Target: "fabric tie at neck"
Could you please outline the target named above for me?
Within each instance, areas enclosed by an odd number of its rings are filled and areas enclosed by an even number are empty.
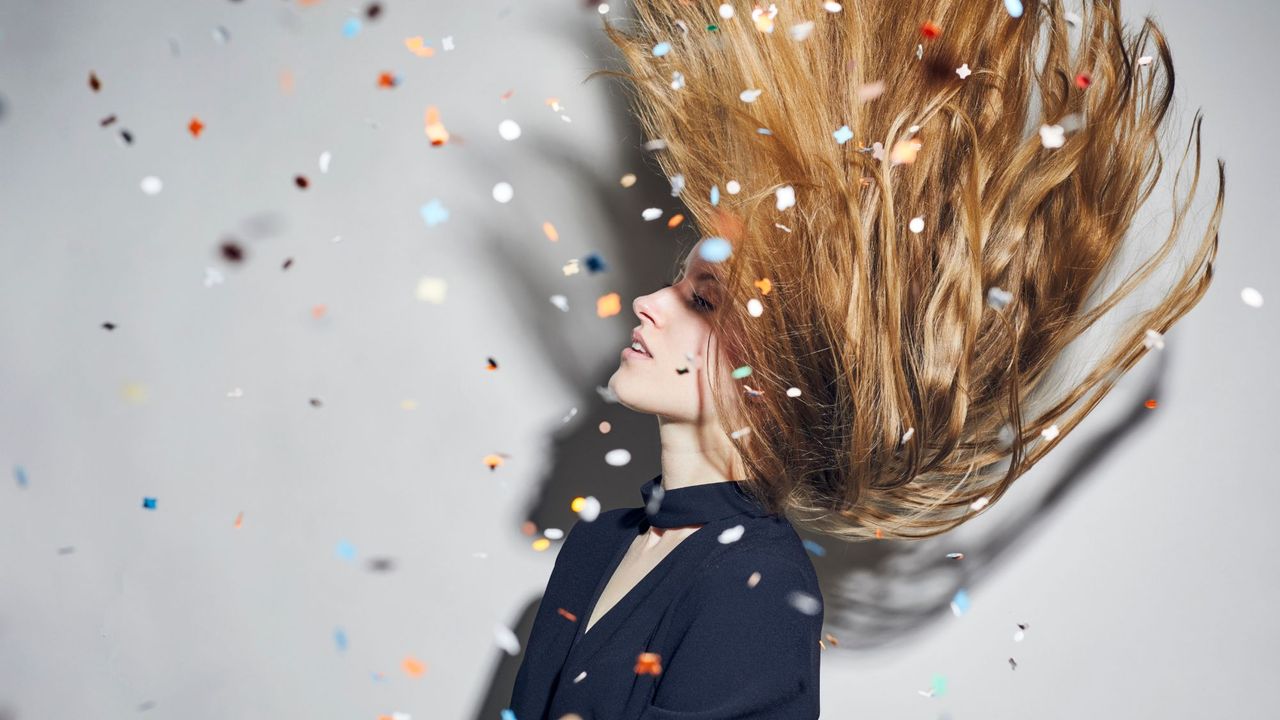
[[[745,513],[755,516],[765,516],[769,514],[742,491],[738,481],[719,481],[665,490],[661,485],[660,475],[641,486],[641,493],[648,523],[652,527],[669,528],[703,524]]]

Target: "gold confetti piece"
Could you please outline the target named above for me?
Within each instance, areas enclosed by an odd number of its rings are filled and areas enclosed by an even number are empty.
[[[661,659],[659,654],[650,652],[643,652],[638,655],[635,670],[635,674],[645,674],[658,675],[662,673]]]
[[[502,465],[504,461],[501,455],[497,454],[490,454],[485,456],[484,461],[491,471]]]
[[[628,188],[634,185],[637,179],[636,175],[632,173],[627,173],[620,179],[620,183],[624,188]]]
[[[615,292],[600,297],[597,301],[597,315],[602,318],[611,317],[618,314],[621,308],[621,303],[619,294]]]
[[[772,282],[767,278],[763,278],[754,282],[754,286],[760,289],[762,295],[768,295],[772,288]]]
[[[401,409],[406,410],[413,410],[417,408],[417,401],[410,399],[406,399],[401,401],[400,405]]]
[[[410,677],[420,677],[426,672],[427,668],[426,664],[411,656],[407,656],[402,663],[402,668]]]
[[[405,38],[404,43],[407,49],[418,57],[432,57],[435,53],[434,49],[425,45],[424,39],[420,36]]]
[[[551,222],[543,222],[542,228],[544,233],[550,241],[555,242],[559,241],[559,235],[557,230]]]
[[[532,543],[532,548],[536,551],[541,552],[547,550],[550,546],[550,541],[546,538],[539,538]]]
[[[434,106],[428,106],[425,113],[425,133],[433,146],[440,146],[445,144],[449,138],[449,133],[440,121],[438,109]]]
[[[586,503],[586,498],[579,496],[571,500],[571,510],[575,513],[581,512]]]

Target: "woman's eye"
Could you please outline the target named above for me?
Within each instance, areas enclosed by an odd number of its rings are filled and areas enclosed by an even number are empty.
[[[704,312],[709,312],[714,310],[714,306],[704,298],[699,295],[696,292],[692,294],[693,302],[695,309]]]

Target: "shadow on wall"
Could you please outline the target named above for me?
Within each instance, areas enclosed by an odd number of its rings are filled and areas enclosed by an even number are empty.
[[[978,533],[971,523],[942,536],[924,540],[848,543],[798,530],[801,537],[823,547],[822,555],[810,554],[823,591],[825,633],[837,639],[825,651],[870,651],[915,640],[948,615],[957,590],[974,588],[995,571],[1008,552],[1027,543],[1031,533],[1115,449],[1153,415],[1136,401],[1132,410],[1099,429],[1072,456],[1060,448],[1054,457],[1063,461],[1057,476],[1037,477],[1034,491],[1020,485],[1020,505],[1005,497],[999,524],[988,519]],[[565,499],[593,494],[605,509],[640,506],[639,487],[661,471],[655,419],[608,401],[600,391],[616,366],[610,365],[593,390],[585,393],[573,429],[554,438],[550,466],[523,519],[540,528],[560,528],[567,532],[577,519]],[[584,385],[571,369],[592,365],[593,359],[565,357],[568,345],[556,341],[557,329],[531,309],[541,308],[551,290],[535,286],[514,255],[492,246],[492,259],[513,285],[514,307],[528,309],[530,325],[541,324],[537,350],[550,357],[570,385]],[[596,177],[595,170],[582,162],[579,148],[547,145],[545,162],[573,175],[611,217],[636,217],[644,207],[667,207],[677,200],[654,190],[619,195],[608,191],[615,180]],[[511,627],[521,643],[521,653],[513,656],[497,651],[490,681],[473,719],[499,720],[508,703],[541,597],[535,594],[524,605]],[[619,292],[626,299],[659,287],[680,253],[664,258],[643,244],[616,237],[598,243],[612,250],[627,272],[615,278]],[[1133,391],[1140,397],[1159,397],[1171,349],[1155,353],[1146,379]],[[626,106],[626,93],[611,93],[613,116],[624,137],[641,137],[642,131]],[[607,450],[624,446],[632,451],[632,462],[624,469],[612,469],[601,462]],[[658,168],[656,162],[641,151],[636,142],[632,167]],[[599,433],[598,420],[612,423],[609,435]],[[597,57],[613,50],[600,38]],[[946,558],[950,552],[963,552],[963,562]],[[502,240],[490,232],[490,242]],[[632,312],[625,301],[623,313]],[[617,82],[608,78],[592,82]]]

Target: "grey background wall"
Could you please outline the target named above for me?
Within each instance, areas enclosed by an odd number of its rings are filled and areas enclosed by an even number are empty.
[[[4,0],[0,19],[0,466],[0,719],[333,717],[498,718],[520,658],[501,649],[502,627],[523,638],[559,545],[534,546],[542,530],[572,526],[571,498],[593,494],[606,508],[638,504],[638,486],[658,472],[656,426],[600,394],[635,321],[628,303],[661,283],[694,235],[640,219],[643,207],[678,208],[627,113],[624,89],[607,79],[580,82],[611,59],[594,7],[570,0],[385,3],[371,20],[363,3]],[[1131,19],[1154,11],[1174,46],[1181,116],[1206,109],[1206,157],[1227,159],[1230,189],[1215,282],[1203,301],[1069,439],[994,508],[950,535],[924,543],[846,547],[818,538],[828,631],[839,641],[823,655],[824,718],[1271,717],[1277,641],[1274,438],[1276,321],[1272,118],[1277,110],[1270,35],[1280,20],[1275,4],[1155,0],[1127,5]],[[426,106],[436,106],[452,140],[434,148],[422,131]],[[448,283],[443,304],[418,298],[423,277]],[[595,298],[617,291],[624,312],[600,319]],[[431,227],[419,211],[437,198],[449,218]],[[218,254],[223,241],[239,242],[246,259],[233,265]],[[490,189],[503,180],[515,189],[510,203],[495,203]],[[435,55],[417,58],[404,41],[420,35]],[[633,453],[625,467],[603,461],[614,447]],[[502,119],[520,124],[519,139],[498,136]],[[1263,293],[1261,308],[1241,302],[1245,286]],[[139,189],[147,175],[164,183],[155,196]],[[606,261],[602,273],[584,268],[593,251]],[[969,607],[957,616],[951,603],[963,589]],[[206,125],[197,139],[186,128],[193,116]],[[399,78],[394,88],[377,87],[382,72]]]

